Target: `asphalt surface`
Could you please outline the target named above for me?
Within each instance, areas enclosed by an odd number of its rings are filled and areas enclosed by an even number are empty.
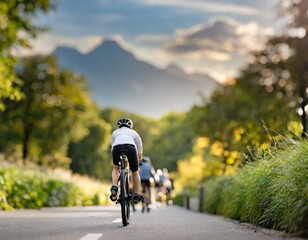
[[[132,214],[130,224],[126,227],[122,226],[120,209],[119,206],[98,207],[47,208],[39,210],[28,210],[0,211],[0,240],[109,240],[150,240],[154,239],[165,240],[188,240],[209,240],[213,239],[224,240],[262,240],[285,239],[280,232],[266,230],[254,227],[248,224],[243,224],[216,216],[191,211],[175,206],[165,206],[154,209],[149,213],[141,213],[140,208]],[[294,238],[286,238],[289,240]]]

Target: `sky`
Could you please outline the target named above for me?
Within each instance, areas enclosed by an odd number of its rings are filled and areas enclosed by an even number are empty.
[[[160,68],[164,68],[171,64],[179,65],[186,73],[205,73],[210,75],[220,82],[235,76],[248,60],[250,51],[260,50],[268,37],[278,33],[280,29],[276,8],[278,0],[257,1],[253,0],[86,0],[56,0],[57,9],[46,14],[38,14],[35,19],[36,24],[49,27],[49,31],[39,36],[33,43],[32,53],[42,53],[47,54],[51,52],[58,46],[67,46],[76,48],[81,52],[85,53],[96,47],[105,39],[114,39],[124,48],[134,54],[138,59],[146,61]]]

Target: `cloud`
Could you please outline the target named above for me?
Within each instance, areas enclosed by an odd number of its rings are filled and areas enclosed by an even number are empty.
[[[145,44],[158,43],[162,43],[167,41],[170,40],[170,36],[162,34],[150,34],[146,35],[139,35],[134,39],[134,43],[137,44]]]
[[[231,59],[230,55],[235,53],[244,55],[251,51],[260,49],[263,45],[265,41],[265,36],[271,33],[271,28],[261,28],[258,24],[253,22],[245,24],[240,24],[234,20],[223,18],[217,18],[212,20],[207,24],[201,25],[197,25],[189,29],[183,30],[178,30],[175,34],[175,38],[164,46],[165,50],[171,54],[176,55],[185,55],[188,57],[192,57],[199,56],[199,58],[204,57],[219,61],[227,61]]]
[[[195,9],[206,12],[223,13],[230,13],[240,15],[258,15],[259,13],[256,9],[248,6],[227,3],[225,2],[218,2],[203,0],[139,0],[142,2],[152,5],[163,5],[179,7],[183,7],[193,9]]]
[[[229,76],[235,76],[240,68],[246,63],[250,52],[256,50],[261,49],[264,45],[267,36],[272,34],[271,28],[263,28],[255,22],[241,23],[229,18],[212,18],[207,24],[199,24],[187,29],[177,29],[172,36],[161,34],[137,35],[132,41],[128,47],[138,58],[150,62],[158,67],[164,67],[171,63],[175,63],[183,68],[187,72],[192,73],[196,72],[207,73],[213,76],[220,81],[224,81]]]
[[[75,48],[80,51],[80,52],[85,53],[89,51],[99,44],[101,43],[103,38],[101,36],[97,36],[73,37],[67,37],[51,35],[52,34],[46,33],[48,34],[44,34],[40,35],[37,39],[31,41],[31,44],[32,48],[30,49],[18,49],[17,52],[18,55],[22,55],[45,54],[50,54],[56,47],[61,46],[66,46]]]
[[[272,28],[263,28],[255,22],[240,23],[232,19],[219,17],[211,19],[208,23],[196,25],[188,29],[182,29],[175,31],[173,38],[164,44],[163,49],[166,55],[165,59],[170,59],[171,62],[175,62],[182,67],[188,72],[199,72],[208,73],[220,81],[224,81],[226,77],[235,76],[240,68],[244,66],[248,60],[249,52],[262,49],[266,40],[269,35],[273,34]]]

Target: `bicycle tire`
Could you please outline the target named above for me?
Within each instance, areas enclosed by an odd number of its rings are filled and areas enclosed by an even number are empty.
[[[130,211],[128,191],[128,178],[127,173],[124,168],[120,173],[120,192],[121,198],[120,198],[122,221],[123,226],[127,226],[129,223]]]
[[[130,217],[130,210],[131,198],[132,194],[130,193],[129,184],[129,177],[127,173],[126,176],[126,194],[127,192],[126,201],[127,209],[126,216],[127,214],[128,223],[129,225]]]

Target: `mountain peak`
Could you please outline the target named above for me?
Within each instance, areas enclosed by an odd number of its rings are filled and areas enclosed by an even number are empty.
[[[89,53],[76,56],[70,54],[58,52],[59,61],[62,67],[67,67],[74,70],[88,78],[94,100],[102,107],[119,107],[134,112],[150,116],[161,116],[171,111],[187,111],[192,105],[200,102],[200,91],[205,96],[209,96],[216,86],[215,82],[206,76],[196,76],[186,73],[178,66],[173,64],[165,69],[159,69],[148,63],[137,59],[132,53],[127,50],[122,48],[116,41],[109,39],[105,40]]]
[[[118,42],[112,39],[104,39],[101,43],[101,44],[96,47],[96,49],[99,48],[114,48],[112,49],[122,48],[118,43]]]
[[[100,62],[103,63],[100,61],[106,62],[110,62],[110,61],[119,66],[123,63],[126,64],[125,62],[134,62],[135,58],[133,54],[128,51],[124,49],[119,45],[117,41],[109,39],[106,39],[99,45],[87,54],[87,58],[94,60],[94,58],[96,62]]]
[[[76,49],[72,47],[64,46],[58,46],[54,51],[55,54],[62,52],[62,53],[67,54],[80,54],[80,52]]]
[[[90,52],[88,53],[90,54],[94,52],[114,52],[125,52],[125,50],[119,45],[117,41],[110,39],[107,39],[103,40],[101,44],[100,44]]]

